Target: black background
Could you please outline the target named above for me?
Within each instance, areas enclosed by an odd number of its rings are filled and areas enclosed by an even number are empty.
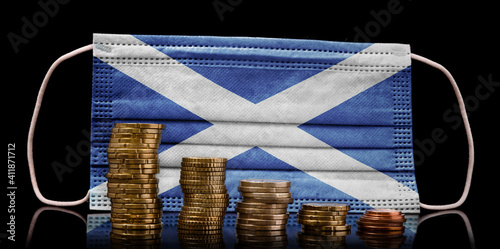
[[[498,141],[500,87],[496,86],[487,97],[478,98],[477,88],[482,80],[500,82],[498,42],[498,5],[493,1],[458,2],[399,0],[399,13],[393,13],[387,23],[374,25],[377,20],[373,14],[387,10],[389,1],[253,1],[249,0],[165,1],[96,1],[60,0],[59,7],[44,18],[39,12],[44,10],[36,1],[7,1],[2,6],[3,30],[2,34],[4,89],[4,125],[5,143],[16,143],[16,243],[0,237],[2,247],[6,245],[23,248],[31,219],[36,210],[44,205],[35,197],[30,183],[26,155],[26,144],[29,125],[40,85],[47,69],[58,57],[74,49],[92,43],[92,33],[241,36],[312,39],[336,41],[360,41],[410,44],[412,52],[429,58],[445,66],[453,74],[468,105],[470,121],[475,141],[476,163],[469,198],[459,209],[467,214],[472,224],[476,248],[494,246],[497,240],[493,231],[498,226],[497,203],[498,192],[497,175],[499,146]],[[86,155],[60,182],[50,164],[55,161],[64,162],[68,147],[75,148],[88,140],[84,134],[90,128],[90,109],[92,72],[91,53],[86,53],[64,63],[57,69],[47,88],[36,129],[34,157],[38,182],[42,192],[48,199],[71,200],[83,197],[88,189],[89,159]],[[463,125],[454,120],[443,119],[443,114],[451,112],[454,118],[455,95],[445,76],[437,70],[415,61],[412,66],[414,139],[415,148],[426,156],[417,158],[416,174],[421,201],[437,205],[453,202],[462,194],[467,164],[467,145]],[[85,225],[79,219],[66,214],[48,211],[42,214],[37,223],[31,243],[31,248],[49,246],[85,247]],[[428,220],[419,227],[414,248],[471,248],[461,218],[455,214]],[[31,36],[17,46],[17,53],[9,40],[9,34],[22,35],[24,19],[32,20],[38,17],[36,30],[30,30]],[[426,143],[436,129],[443,131],[446,139],[424,149],[416,145]],[[0,209],[1,224],[6,224],[8,202],[3,193]],[[222,14],[222,21],[212,2],[220,2],[232,7]],[[88,212],[87,205],[67,208],[85,216]],[[363,31],[369,26],[370,35],[362,39],[357,36],[356,27]],[[4,169],[2,184],[7,182],[7,173]],[[0,225],[0,234],[4,233],[8,226]],[[479,94],[488,94],[483,88]],[[425,215],[431,211],[421,210]]]

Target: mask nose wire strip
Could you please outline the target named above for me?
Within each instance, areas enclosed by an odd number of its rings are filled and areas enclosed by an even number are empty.
[[[79,48],[64,55],[57,59],[51,66],[47,72],[40,88],[33,113],[29,131],[28,135],[27,148],[27,155],[30,177],[33,189],[35,194],[40,201],[46,204],[56,206],[73,206],[81,204],[85,202],[89,199],[89,192],[87,192],[86,196],[79,200],[73,201],[57,201],[48,199],[43,196],[40,191],[38,186],[36,177],[35,173],[33,155],[33,144],[35,128],[37,120],[41,106],[43,97],[49,80],[52,74],[55,69],[60,63],[81,53],[92,50],[93,46],[92,44]]]
[[[467,114],[464,102],[461,94],[456,82],[450,72],[446,68],[439,64],[433,61],[421,56],[412,53],[410,58],[424,63],[438,69],[444,73],[449,80],[452,86],[458,101],[460,111],[463,121],[468,143],[468,149],[469,153],[468,166],[464,189],[462,195],[458,201],[454,203],[450,204],[442,205],[432,205],[420,203],[421,207],[426,209],[433,210],[440,210],[453,209],[458,207],[464,203],[467,198],[470,189],[473,170],[474,164],[474,149],[473,138]]]

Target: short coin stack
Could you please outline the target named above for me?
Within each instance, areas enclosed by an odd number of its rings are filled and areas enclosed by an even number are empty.
[[[240,185],[238,189],[243,197],[244,200],[236,203],[236,211],[238,214],[236,226],[238,245],[245,246],[257,246],[261,245],[277,247],[286,247],[287,243],[286,228],[289,216],[287,212],[288,204],[294,202],[290,190],[291,182],[284,180],[260,179],[247,179],[240,181]]]
[[[357,235],[364,241],[366,245],[371,247],[398,248],[404,243],[405,239],[403,235],[405,230],[404,223],[406,219],[400,211],[391,209],[370,209],[365,212],[365,214],[356,221],[358,225]]]
[[[222,229],[226,210],[229,204],[229,199],[225,183],[226,158],[210,157],[183,157],[181,165],[180,185],[184,196],[184,202],[181,209],[177,225],[179,242],[183,248],[192,248],[198,246],[208,246],[205,248],[225,248],[222,235]]]
[[[327,242],[331,245],[335,245],[335,248],[345,246],[345,236],[350,235],[350,225],[346,223],[346,216],[351,207],[347,204],[337,203],[303,203],[297,217],[297,222],[302,225],[302,231],[298,233],[297,237],[299,244],[303,247],[317,246],[317,243],[322,243]]]
[[[158,196],[158,179],[155,175],[159,172],[158,151],[162,131],[166,126],[159,124],[137,123],[116,123],[112,131],[107,152],[109,171],[106,175],[108,196],[111,200],[111,231],[110,235],[113,245],[129,246],[158,246],[161,241],[162,221],[162,204]]]

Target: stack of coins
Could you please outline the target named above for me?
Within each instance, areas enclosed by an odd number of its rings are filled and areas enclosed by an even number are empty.
[[[183,157],[181,165],[181,174],[179,182],[184,196],[184,202],[181,209],[177,225],[179,242],[183,247],[210,246],[206,248],[225,248],[222,235],[222,229],[226,210],[229,204],[229,198],[225,183],[226,158],[208,157]]]
[[[106,174],[108,191],[107,195],[111,200],[111,241],[113,245],[130,246],[147,246],[151,247],[160,246],[162,226],[162,203],[158,196],[158,179],[155,174],[159,173],[158,150],[162,131],[166,126],[159,124],[137,123],[116,123],[111,132],[107,154],[110,172]]]
[[[286,228],[289,216],[287,212],[288,204],[294,202],[290,190],[291,182],[284,180],[260,179],[248,179],[240,181],[240,185],[238,189],[243,197],[244,200],[236,203],[236,211],[238,214],[236,226],[238,245],[259,246],[259,244],[276,247],[286,247],[287,243]]]
[[[403,235],[405,230],[404,223],[406,219],[401,211],[390,209],[370,209],[365,212],[365,214],[356,221],[358,225],[357,235],[364,241],[366,245],[371,247],[398,248],[404,243],[405,239]]]
[[[303,203],[297,217],[297,222],[302,225],[302,231],[297,234],[298,243],[305,247],[313,246],[317,246],[317,243],[323,243],[326,241],[331,245],[336,247],[339,246],[345,246],[345,236],[350,235],[350,225],[346,223],[346,216],[351,207],[347,204],[335,203]]]

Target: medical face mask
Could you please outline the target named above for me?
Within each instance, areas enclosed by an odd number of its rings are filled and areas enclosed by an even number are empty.
[[[166,125],[158,151],[160,160],[159,191],[164,211],[179,211],[183,201],[179,180],[182,156],[227,157],[226,184],[230,198],[229,211],[234,211],[235,202],[242,199],[237,189],[241,179],[263,178],[288,180],[292,182],[291,190],[294,201],[289,207],[289,211],[297,211],[304,202],[338,202],[351,204],[351,212],[362,212],[369,208],[389,208],[401,210],[406,213],[418,213],[421,207],[433,209],[453,208],[464,202],[469,190],[473,164],[472,138],[462,99],[454,81],[448,71],[438,64],[411,53],[409,45],[399,44],[357,43],[288,39],[232,37],[133,35],[95,34],[93,44],[71,52],[54,63],[44,80],[30,130],[28,152],[32,179],[36,194],[43,202],[55,205],[75,205],[89,200],[90,210],[110,210],[105,175],[108,171],[107,146],[114,123],[124,122],[155,123]],[[93,80],[91,130],[90,190],[86,198],[73,202],[58,202],[45,199],[37,188],[32,156],[34,129],[44,89],[53,70],[60,62],[74,55],[89,50],[93,52]],[[461,199],[455,204],[437,206],[421,204],[416,184],[412,138],[412,124],[411,59],[422,61],[443,71],[452,82],[461,108],[469,144],[469,166],[465,189]]]

